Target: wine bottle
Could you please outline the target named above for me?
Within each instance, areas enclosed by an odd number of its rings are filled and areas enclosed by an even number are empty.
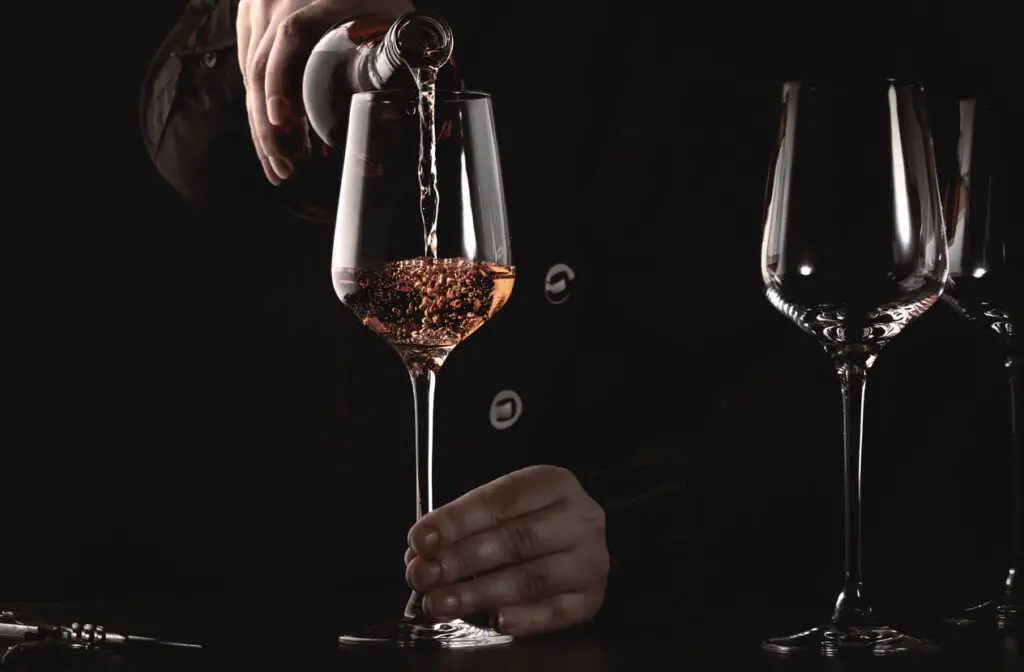
[[[452,59],[453,32],[445,20],[436,15],[416,10],[394,19],[374,16],[356,18],[345,22],[328,31],[315,46],[305,67],[303,78],[303,101],[311,133],[311,160],[302,165],[294,176],[282,185],[286,206],[296,215],[319,222],[333,222],[336,207],[347,132],[351,96],[356,93],[388,89],[408,89],[414,96],[419,84],[412,71],[428,67],[437,75],[436,87],[440,89],[461,89],[462,85]]]
[[[411,71],[423,67],[433,67],[446,76],[437,88],[458,88],[450,85],[457,76],[453,68],[441,68],[450,58],[454,40],[452,30],[441,17],[418,11],[405,14],[393,21],[376,17],[368,17],[345,22],[325,34],[314,48],[304,71],[303,98],[311,130],[333,151],[342,151],[345,143],[350,100],[353,93],[387,89],[409,88],[413,92],[417,86]]]

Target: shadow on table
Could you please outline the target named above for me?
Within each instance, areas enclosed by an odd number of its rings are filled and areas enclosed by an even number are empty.
[[[932,634],[933,639],[942,643],[942,650],[938,653],[918,656],[902,655],[879,657],[869,655],[829,659],[818,656],[801,656],[783,657],[764,654],[760,664],[753,666],[753,669],[775,672],[1020,672],[1024,667],[1024,659],[1021,655],[1020,648],[1022,640],[1021,636],[995,631],[971,634],[948,629],[941,637],[937,632]]]
[[[371,649],[363,650],[337,650],[332,643],[337,626],[326,618],[306,620],[325,624],[323,628],[268,636],[258,628],[248,631],[252,636],[198,652],[143,652],[118,655],[97,652],[69,651],[57,648],[27,654],[3,668],[3,672],[219,672],[242,670],[249,672],[359,672],[363,670],[386,670],[390,672],[575,672],[639,671],[707,672],[742,669],[746,672],[917,672],[1019,672],[1024,666],[1020,648],[1024,638],[1005,634],[969,635],[963,631],[949,631],[941,638],[947,643],[942,653],[918,659],[905,657],[825,660],[814,657],[776,658],[759,650],[757,635],[742,627],[718,628],[729,619],[711,619],[717,626],[683,625],[679,620],[637,617],[635,621],[518,640],[507,646],[465,651]],[[156,617],[142,618],[143,608],[134,607],[128,620],[116,615],[130,612],[90,608],[88,619],[102,620],[121,631],[162,636],[165,627],[156,630]],[[56,605],[47,605],[30,615],[49,622],[71,622],[85,617],[76,610],[66,611]],[[220,624],[228,613],[207,608],[205,614]],[[187,612],[193,621],[202,611],[191,607]],[[781,623],[773,623],[771,630],[785,631]],[[298,612],[308,617],[312,612],[306,607]]]
[[[547,672],[581,671],[608,672],[616,669],[609,650],[594,638],[584,634],[518,640],[511,645],[471,651],[339,652],[337,660],[341,669],[357,671],[386,669],[419,672]]]
[[[358,652],[339,651],[332,655],[309,658],[300,650],[291,655],[243,656],[200,654],[186,656],[85,654],[78,652],[53,657],[27,657],[2,672],[223,672],[243,669],[249,672],[360,672],[364,670],[386,670],[390,672],[573,672],[643,671],[704,672],[734,670],[776,672],[924,672],[1016,672],[1020,670],[1019,639],[1007,637],[983,649],[946,652],[930,658],[869,658],[858,660],[825,660],[814,658],[776,659],[762,653],[747,642],[733,646],[672,644],[653,640],[647,641],[604,641],[586,632],[518,641],[511,645],[475,651],[407,651],[381,650]]]
[[[180,654],[163,652],[157,654],[145,652],[120,655],[98,652],[76,651],[53,647],[28,650],[3,668],[4,672],[204,672],[232,670],[298,672],[385,670],[396,672],[556,672],[574,671],[603,672],[617,669],[608,649],[592,637],[575,635],[521,640],[512,645],[472,651],[441,651],[425,650],[407,651],[384,649],[353,652],[341,650],[329,655],[310,656],[307,651],[297,650],[290,653],[280,650],[261,656],[252,650],[236,655],[227,652]]]

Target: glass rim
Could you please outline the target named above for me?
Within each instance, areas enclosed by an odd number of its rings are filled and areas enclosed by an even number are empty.
[[[957,103],[972,102],[981,107],[988,108],[1004,108],[1005,104],[1005,100],[997,94],[987,93],[963,93],[955,95]]]
[[[807,90],[816,90],[820,88],[827,90],[861,89],[885,86],[900,89],[923,89],[925,83],[922,79],[892,77],[866,78],[857,78],[834,79],[826,78],[811,78],[786,80],[782,82],[782,88],[801,88]]]
[[[362,101],[386,104],[407,104],[416,100],[416,93],[405,89],[387,89],[375,91],[355,93],[352,97],[352,101]],[[491,101],[491,95],[485,92],[472,90],[439,89],[435,91],[435,103],[462,103],[486,101]]]

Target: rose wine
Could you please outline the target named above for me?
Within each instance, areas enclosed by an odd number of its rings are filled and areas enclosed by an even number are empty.
[[[435,112],[437,68],[433,67],[414,68],[410,66],[418,84],[418,111],[420,122],[420,139],[418,177],[419,183],[421,216],[424,229],[424,255],[437,258],[437,229],[439,198],[437,183],[436,148],[436,116]]]
[[[420,192],[421,216],[424,229],[424,256],[437,258],[437,228],[439,197],[437,184],[436,147],[436,88],[439,70],[450,58],[454,40],[449,31],[445,40],[438,40],[431,31],[417,30],[415,23],[400,34],[398,40],[399,54],[412,75],[417,87],[417,110],[420,122],[420,136],[418,176]]]
[[[334,286],[338,296],[368,328],[379,334],[396,348],[408,366],[437,370],[454,347],[479,328],[507,302],[513,288],[515,273],[512,267],[460,258],[437,258],[426,256],[362,269],[338,267],[332,271]]]

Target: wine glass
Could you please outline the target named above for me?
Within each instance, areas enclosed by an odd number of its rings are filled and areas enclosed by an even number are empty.
[[[861,481],[864,398],[867,375],[881,349],[938,299],[947,277],[947,249],[931,138],[921,86],[885,80],[844,84],[793,82],[783,84],[781,125],[768,187],[760,263],[766,297],[777,309],[823,346],[838,371],[843,400],[845,464],[845,578],[830,621],[804,632],[763,641],[763,648],[774,653],[814,652],[829,656],[859,653],[881,654],[932,651],[936,645],[907,635],[876,620],[863,588],[861,546]]]
[[[1019,150],[1019,138],[1011,138],[1014,128],[1008,107],[990,98],[970,98],[959,101],[960,130],[957,155],[957,169],[948,211],[949,277],[943,299],[964,317],[992,334],[1001,348],[1005,372],[1008,378],[1010,403],[1013,512],[1013,554],[1003,593],[996,598],[966,610],[953,621],[960,625],[988,625],[1003,628],[1019,624],[1022,617],[1021,582],[1018,572],[1022,570],[1022,477],[1024,421],[1024,389],[1020,385],[1021,364],[1024,359],[1024,224],[1018,211],[1011,212],[1012,189],[1020,185],[1019,156],[1011,150]]]
[[[433,509],[433,406],[436,375],[453,349],[498,312],[509,298],[515,280],[490,96],[481,92],[413,91],[363,92],[352,97],[333,251],[332,276],[337,295],[365,325],[391,344],[405,363],[412,381],[415,420],[417,518]],[[414,592],[401,619],[338,638],[341,646],[387,644],[405,647],[422,646],[461,648],[507,643],[512,637],[459,620],[437,621],[424,614],[420,595]]]

